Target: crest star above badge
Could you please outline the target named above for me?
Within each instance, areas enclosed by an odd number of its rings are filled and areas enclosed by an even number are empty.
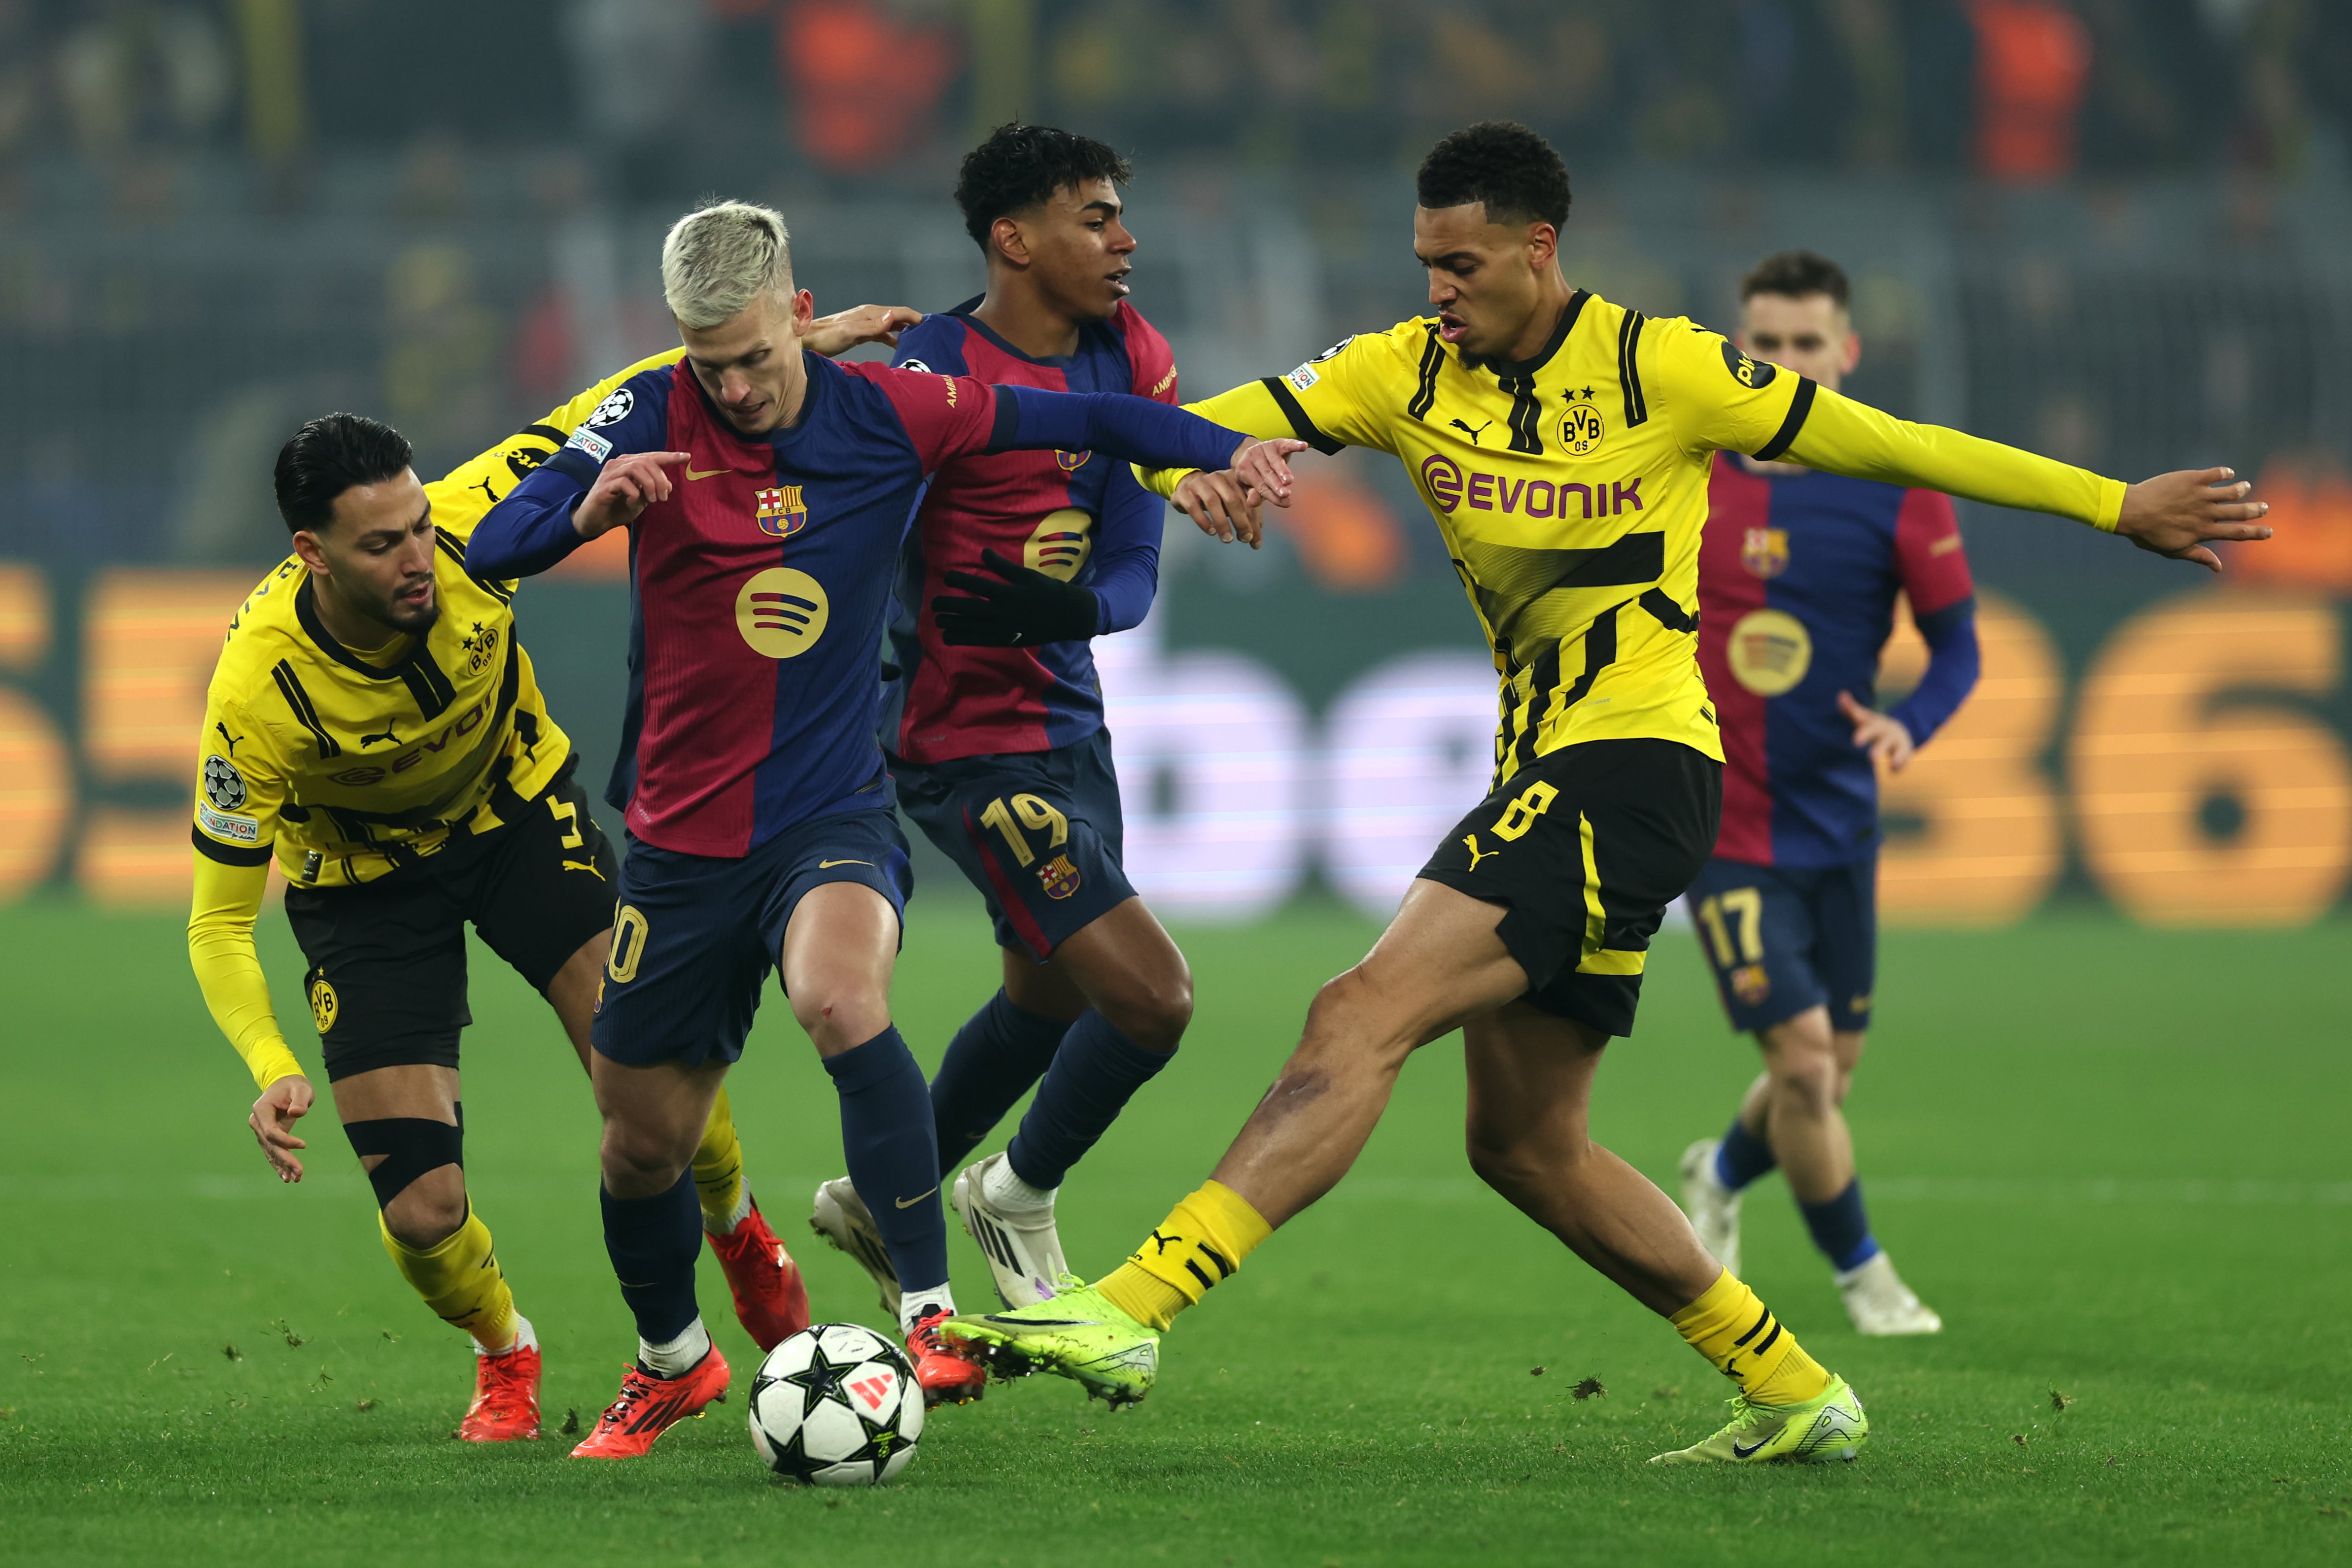
[[[762,531],[776,538],[788,538],[798,532],[807,523],[808,514],[803,497],[803,486],[784,486],[760,489],[755,494],[756,519]]]

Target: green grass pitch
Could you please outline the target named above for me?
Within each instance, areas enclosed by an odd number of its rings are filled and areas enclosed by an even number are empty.
[[[1176,1328],[1154,1398],[1115,1419],[1058,1379],[995,1386],[982,1405],[939,1413],[903,1482],[876,1492],[814,1492],[775,1483],[751,1457],[736,1399],[628,1466],[572,1465],[558,1439],[479,1450],[447,1440],[471,1378],[462,1343],[408,1296],[377,1245],[367,1191],[328,1112],[311,1119],[312,1178],[296,1191],[269,1181],[241,1123],[252,1091],[200,1009],[174,921],[39,902],[0,914],[8,962],[0,1154],[0,1559],[13,1563],[1924,1563],[2352,1562],[2352,1378],[2342,1346],[2352,1258],[2345,925],[2280,935],[2163,935],[2063,914],[2001,934],[1889,936],[1877,1034],[1852,1109],[1881,1238],[1951,1326],[1934,1342],[1865,1342],[1853,1335],[1776,1178],[1749,1202],[1748,1278],[1869,1406],[1875,1438],[1858,1464],[1819,1469],[1651,1469],[1644,1459],[1710,1430],[1727,1389],[1696,1356],[1467,1176],[1456,1046],[1422,1052],[1357,1172]],[[539,1000],[478,947],[467,1072],[470,1176],[546,1355],[550,1424],[609,1399],[632,1339],[596,1231],[593,1115],[584,1082]],[[1096,1273],[1204,1175],[1284,1056],[1315,983],[1360,956],[1371,927],[1311,905],[1250,931],[1181,931],[1198,977],[1199,1017],[1181,1055],[1074,1178],[1063,1211],[1072,1257]],[[1754,1061],[1724,1030],[1687,936],[1668,934],[1652,972],[1640,1038],[1613,1046],[1598,1091],[1597,1135],[1666,1183],[1685,1142],[1721,1126]],[[807,1239],[803,1203],[839,1160],[834,1095],[773,993],[734,1090],[756,1190],[808,1268],[819,1317],[877,1320],[862,1274]],[[918,901],[898,988],[902,1026],[928,1059],[993,984],[994,955],[973,912]],[[701,1297],[741,1386],[756,1359],[706,1258]],[[301,1020],[298,958],[278,915],[263,926],[282,1016]],[[965,1301],[988,1298],[978,1254],[952,1239]]]

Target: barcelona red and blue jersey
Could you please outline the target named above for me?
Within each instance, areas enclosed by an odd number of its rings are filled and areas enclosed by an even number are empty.
[[[1930,668],[1918,687],[1891,712],[1922,745],[1964,700],[1977,675],[1972,584],[1950,498],[1937,493],[1811,471],[1759,474],[1728,452],[1716,458],[1699,559],[1699,659],[1718,718],[1726,760],[1723,813],[1717,855],[1756,864],[1813,868],[1848,863],[1876,853],[1880,831],[1875,771],[1837,703],[1841,691],[1874,706],[1880,653],[1891,632],[1896,594],[1904,593],[1930,650]]]
[[[1088,451],[1003,452],[958,459],[933,475],[906,545],[891,631],[898,677],[885,715],[884,744],[903,759],[927,765],[971,756],[1057,749],[1087,738],[1103,724],[1102,700],[1089,642],[1078,640],[1011,648],[947,646],[929,609],[948,570],[981,571],[983,549],[1094,591],[1102,607],[1098,635],[1139,624],[1155,596],[1163,502],[1139,486],[1127,465]],[[1124,301],[1108,320],[1082,326],[1076,353],[1042,359],[1023,353],[973,317],[977,298],[904,331],[894,363],[906,368],[1055,392],[1134,393],[1174,406],[1178,401],[1173,353],[1161,335]]]
[[[646,370],[624,382],[556,455],[530,474],[481,521],[468,544],[468,562],[507,577],[543,571],[581,543],[571,515],[608,459],[639,452],[687,453],[668,470],[674,489],[631,525],[632,617],[627,702],[620,755],[606,795],[634,837],[668,851],[739,857],[799,822],[892,800],[877,731],[884,695],[880,646],[900,550],[927,476],[959,458],[1003,448],[1100,450],[1137,462],[1224,465],[1243,437],[1192,415],[1131,397],[1058,395],[803,354],[809,386],[798,422],[761,436],[740,435],[712,405],[686,361]]]

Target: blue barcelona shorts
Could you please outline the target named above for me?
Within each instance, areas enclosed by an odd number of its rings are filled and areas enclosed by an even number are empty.
[[[1023,949],[1042,964],[1062,942],[1135,894],[1120,864],[1123,822],[1108,732],[1099,729],[1082,741],[1052,751],[983,755],[929,765],[890,758],[900,806],[939,849],[953,860],[987,901],[1000,947]]]
[[[705,857],[662,849],[629,837],[608,962],[592,1027],[592,1043],[600,1054],[628,1066],[739,1061],[769,971],[777,966],[786,925],[802,897],[825,883],[848,882],[873,887],[901,915],[912,887],[907,844],[892,812],[877,807],[800,822],[740,858]]]
[[[1847,864],[1822,868],[1777,868],[1712,858],[1686,894],[1700,941],[1734,1030],[1755,1033],[1819,1005],[1827,1006],[1832,1030],[1859,1032],[1869,1026],[1874,981],[1876,861],[1874,857]]]

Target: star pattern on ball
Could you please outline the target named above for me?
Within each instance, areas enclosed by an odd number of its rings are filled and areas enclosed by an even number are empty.
[[[837,1361],[828,1355],[821,1337],[811,1343],[812,1360],[807,1367],[783,1375],[775,1381],[793,1385],[803,1390],[803,1416],[827,1399],[857,1415],[844,1385],[844,1377],[868,1358],[857,1354]]]

